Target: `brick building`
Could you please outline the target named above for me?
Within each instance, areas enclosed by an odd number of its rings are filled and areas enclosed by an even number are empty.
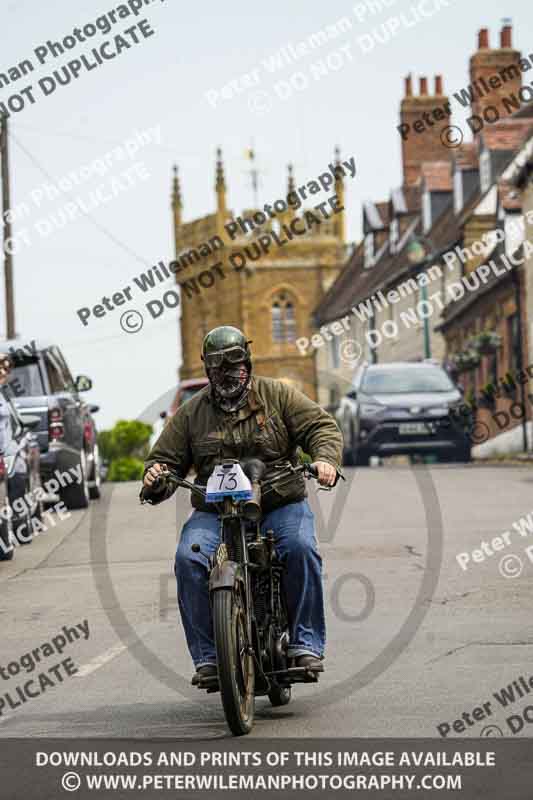
[[[181,320],[182,363],[179,376],[182,380],[205,375],[200,356],[203,338],[210,329],[223,324],[234,325],[242,329],[253,342],[254,368],[256,373],[287,380],[314,399],[317,395],[317,375],[313,351],[303,357],[294,344],[298,337],[311,337],[311,313],[338,274],[344,259],[344,211],[337,213],[281,246],[272,247],[266,254],[258,246],[259,237],[279,229],[304,213],[303,209],[287,211],[243,231],[239,228],[234,238],[229,238],[225,226],[236,218],[227,208],[224,169],[219,150],[216,168],[216,211],[192,222],[183,222],[181,189],[176,171],[172,196],[176,250],[176,278],[181,290]],[[343,179],[338,174],[333,186],[340,206],[344,203]],[[260,209],[245,209],[240,218],[252,220]],[[291,167],[285,196],[295,188]],[[240,270],[238,252],[247,254],[247,265]]]
[[[490,48],[488,29],[479,31],[477,49],[470,59],[470,86],[454,94],[455,101],[471,105],[470,127],[475,133],[472,142],[444,147],[450,108],[440,76],[435,79],[435,93],[429,96],[426,78],[420,79],[419,94],[413,95],[411,77],[407,78],[400,110],[400,131],[402,135],[402,186],[392,191],[388,203],[366,203],[363,209],[364,240],[316,310],[315,321],[323,326],[348,313],[352,322],[351,334],[357,339],[367,361],[420,360],[429,345],[432,357],[448,361],[469,346],[472,339],[486,330],[501,335],[501,346],[492,354],[483,356],[477,369],[462,374],[461,379],[471,396],[477,395],[489,380],[500,380],[509,369],[515,373],[528,350],[526,313],[533,294],[526,292],[526,279],[520,246],[524,236],[521,192],[510,184],[509,167],[533,132],[532,106],[523,103],[530,98],[522,88],[522,73],[531,68],[531,62],[512,47],[512,29],[507,25],[502,28],[498,47]],[[479,420],[488,425],[490,437],[501,432],[491,414],[501,410],[508,412],[513,397],[497,397],[492,408],[479,410]],[[411,235],[423,242],[432,255],[422,270],[409,264],[408,252]],[[509,267],[476,286],[478,266],[492,259],[508,259]],[[347,363],[340,371],[343,383],[349,381],[353,364]],[[436,121],[431,126],[422,122],[424,112]],[[509,429],[521,423],[509,416]]]

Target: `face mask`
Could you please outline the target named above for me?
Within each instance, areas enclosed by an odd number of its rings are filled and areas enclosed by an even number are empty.
[[[230,399],[239,397],[244,391],[247,385],[249,378],[249,372],[245,363],[235,364],[227,364],[225,361],[222,366],[215,368],[209,370],[208,376],[217,394],[224,398]]]

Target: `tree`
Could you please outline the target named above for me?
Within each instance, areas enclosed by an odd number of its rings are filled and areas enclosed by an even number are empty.
[[[112,429],[101,431],[98,435],[98,445],[102,458],[109,462],[109,469],[108,476],[111,481],[139,480],[142,476],[143,468],[143,462],[148,452],[148,445],[152,430],[152,426],[136,420],[119,420]]]
[[[147,447],[152,431],[152,426],[136,420],[132,421],[121,420],[117,422],[112,430],[112,441],[118,456],[129,456],[143,458],[147,453]]]
[[[138,459],[129,457],[121,457],[112,462],[109,470],[108,479],[113,482],[128,481],[137,481],[142,479],[144,465],[142,461]]]

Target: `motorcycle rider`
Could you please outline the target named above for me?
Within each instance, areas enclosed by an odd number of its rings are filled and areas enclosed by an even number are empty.
[[[238,328],[221,326],[210,331],[203,341],[202,356],[209,384],[181,407],[168,422],[146,460],[143,482],[145,499],[154,504],[171,497],[177,483],[161,477],[165,464],[184,479],[192,466],[197,472],[196,482],[205,485],[216,464],[226,458],[257,457],[267,464],[266,480],[274,474],[276,464],[297,463],[295,451],[298,446],[311,456],[321,486],[333,486],[337,479],[343,446],[341,432],[332,417],[306,396],[282,381],[252,375],[250,343]],[[322,564],[315,534],[314,517],[306,499],[305,482],[301,474],[295,474],[263,499],[262,530],[273,529],[277,554],[285,564],[284,587],[290,624],[289,658],[313,671],[323,671],[325,628],[321,572]],[[214,508],[192,494],[191,501],[195,509],[183,527],[175,561],[179,608],[189,650],[196,669],[193,683],[216,674],[216,660],[208,589],[206,556],[214,552],[220,540],[219,523]],[[191,552],[192,543],[199,544],[201,552]]]

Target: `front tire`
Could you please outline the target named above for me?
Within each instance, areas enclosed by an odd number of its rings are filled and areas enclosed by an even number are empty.
[[[14,535],[18,543],[23,546],[30,544],[33,540],[33,534],[32,517],[29,507],[23,514],[13,519],[13,525]],[[24,532],[19,532],[21,527],[24,527]]]
[[[353,427],[350,423],[350,439],[348,447],[345,447],[343,451],[343,461],[342,459],[343,466],[348,466],[352,467],[355,466],[354,451],[354,436]]]
[[[89,487],[89,493],[90,499],[99,499],[101,496],[101,484],[100,463],[98,447],[95,445],[93,453],[93,473],[91,479],[92,486]]]
[[[354,455],[354,466],[363,466],[368,467],[370,463],[370,453],[364,449],[360,447],[356,447]]]
[[[471,447],[467,445],[457,448],[454,452],[451,460],[457,463],[470,463],[472,459],[471,452]]]
[[[11,523],[3,519],[0,522],[0,537],[1,541],[0,548],[0,561],[9,561],[13,559],[15,546],[12,537],[12,528]]]
[[[249,644],[246,632],[246,616],[241,593],[237,588],[224,588],[215,590],[213,597],[213,616],[214,634],[217,657],[219,684],[225,716],[231,731],[236,736],[245,735],[252,729],[254,717],[254,691],[255,677],[253,656],[247,653]]]
[[[68,510],[83,509],[87,508],[89,504],[89,492],[85,452],[82,450],[80,453],[80,462],[82,479],[80,483],[75,483],[64,486],[60,490],[60,497]]]

